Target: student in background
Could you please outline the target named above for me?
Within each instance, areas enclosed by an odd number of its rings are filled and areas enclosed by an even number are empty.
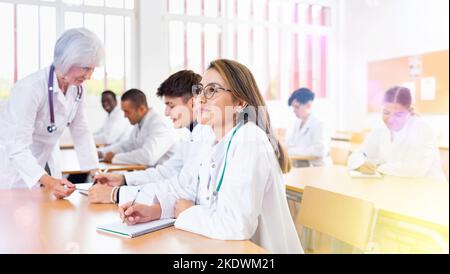
[[[177,140],[174,130],[164,122],[160,115],[148,107],[146,97],[144,93],[137,89],[130,89],[121,96],[121,107],[125,115],[134,127],[128,139],[117,144],[105,147],[99,149],[99,155],[105,162],[109,162],[115,164],[135,164],[149,166],[154,166],[162,163],[169,159],[173,154],[174,146]]]
[[[124,116],[123,112],[117,104],[116,94],[113,91],[107,90],[102,93],[101,99],[102,107],[108,114],[102,126],[98,131],[94,133],[94,139],[96,144],[100,144],[111,145],[124,140],[128,139],[131,130],[131,126],[127,119]]]
[[[104,173],[94,177],[99,182],[89,190],[88,198],[91,203],[119,203],[131,201],[142,184],[142,195],[139,195],[137,202],[153,204],[153,200],[147,197],[155,194],[161,200],[165,199],[159,195],[172,192],[181,194],[173,198],[195,199],[195,192],[189,186],[196,183],[194,174],[198,168],[201,156],[212,147],[215,137],[210,127],[197,124],[193,106],[192,86],[200,84],[201,76],[190,70],[182,70],[172,75],[161,84],[157,92],[158,97],[162,97],[166,106],[165,113],[173,122],[173,126],[183,132],[181,140],[176,145],[175,153],[168,161],[144,171],[129,172],[124,174],[110,173]],[[168,203],[173,207],[175,199]]]
[[[154,205],[133,204],[130,202],[119,207],[121,218],[128,224],[135,224],[161,218],[177,217],[175,224],[177,228],[200,234],[208,237],[225,240],[245,240],[250,239],[271,252],[280,253],[303,253],[287,204],[285,189],[282,173],[290,171],[290,160],[273,133],[265,102],[250,71],[244,66],[234,61],[221,59],[211,63],[202,80],[202,84],[194,88],[195,103],[199,110],[198,123],[212,126],[216,139],[216,143],[207,156],[202,159],[198,172],[195,176],[197,183],[192,186],[196,194],[194,200],[176,200],[174,209],[161,205],[161,201],[156,200]]]
[[[356,170],[365,173],[372,174],[377,171],[387,175],[406,177],[426,177],[434,180],[445,181],[445,177],[441,168],[440,157],[436,140],[430,127],[423,121],[415,115],[411,106],[412,102],[411,94],[409,89],[402,87],[393,87],[384,94],[382,116],[384,125],[373,130],[368,136],[364,142],[361,149],[350,156],[348,160],[348,168]]]
[[[330,140],[325,128],[324,123],[312,114],[312,107],[315,96],[313,92],[306,88],[300,88],[291,95],[288,101],[289,106],[292,106],[294,113],[298,119],[288,134],[286,144],[289,155],[310,157],[314,157],[314,160],[304,161],[297,160],[293,162],[294,166],[298,167],[319,166],[323,166],[331,164],[331,159],[329,156],[329,144]]]
[[[95,34],[84,28],[66,30],[55,44],[53,62],[50,66],[30,75],[16,83],[13,89],[4,113],[0,113],[0,127],[2,131],[0,135],[0,188],[36,188],[42,185],[49,189],[57,198],[63,198],[68,196],[75,190],[75,186],[62,177],[59,160],[59,140],[65,129],[69,129],[75,146],[81,168],[87,170],[93,170],[98,168],[98,160],[92,135],[89,129],[83,107],[86,94],[86,90],[83,86],[84,81],[90,78],[96,66],[100,65],[103,58],[104,50],[102,43]]]

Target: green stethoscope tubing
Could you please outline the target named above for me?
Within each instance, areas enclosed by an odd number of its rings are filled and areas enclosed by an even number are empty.
[[[235,128],[228,143],[226,153],[224,167],[222,171],[222,173],[215,191],[213,192],[213,196],[217,196],[223,182],[223,180],[225,172],[227,166],[227,162],[229,151],[230,146],[233,139],[237,131],[242,125],[243,124],[239,123],[238,124]],[[198,176],[197,179],[198,179],[197,188],[197,194],[200,180],[200,176]],[[195,204],[197,204],[197,196],[196,194],[196,199]]]
[[[213,193],[214,196],[217,196],[223,182],[223,180],[225,172],[227,166],[227,162],[229,150],[231,143],[237,131],[241,126],[241,123],[238,123],[238,124],[235,128],[228,143],[226,153],[224,167],[222,171],[222,173],[215,191]]]

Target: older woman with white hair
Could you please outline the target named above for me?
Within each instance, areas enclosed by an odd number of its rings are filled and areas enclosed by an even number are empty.
[[[41,186],[48,188],[56,198],[63,198],[68,196],[75,190],[75,186],[62,177],[61,171],[58,165],[59,140],[64,130],[68,127],[72,136],[81,168],[85,170],[93,170],[98,168],[98,159],[93,138],[86,121],[83,109],[83,103],[86,92],[82,85],[84,81],[90,78],[94,70],[102,61],[104,53],[103,46],[98,37],[89,30],[82,28],[66,30],[57,41],[54,50],[54,59],[52,65],[26,77],[16,83],[12,90],[6,109],[0,115],[0,128],[2,132],[0,136],[0,188],[35,188]],[[49,168],[45,169],[46,163]]]

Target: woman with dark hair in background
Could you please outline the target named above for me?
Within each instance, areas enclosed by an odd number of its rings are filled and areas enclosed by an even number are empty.
[[[383,101],[383,109],[382,116],[384,125],[374,130],[366,139],[361,149],[350,156],[348,160],[348,164],[349,168],[365,173],[372,174],[377,171],[383,174],[402,177],[425,177],[439,181],[445,181],[445,177],[440,164],[440,157],[436,140],[431,128],[414,113],[412,107],[412,97],[409,89],[402,87],[393,87],[385,93]]]

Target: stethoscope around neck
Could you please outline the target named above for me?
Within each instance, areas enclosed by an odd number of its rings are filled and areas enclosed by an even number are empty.
[[[219,191],[220,191],[224,176],[227,166],[227,162],[229,151],[230,146],[233,139],[237,131],[241,126],[243,124],[239,123],[238,124],[233,131],[229,141],[228,141],[226,153],[225,157],[224,166],[218,183],[215,190],[213,191],[212,195],[213,196],[208,198],[211,199],[211,202],[216,200],[218,196]],[[200,180],[200,175],[196,178],[198,179],[197,186],[196,197],[194,202],[197,204],[198,193]],[[208,184],[208,189],[209,187],[209,182]]]
[[[50,124],[47,128],[48,133],[53,133],[57,131],[58,127],[56,126],[55,119],[54,110],[53,93],[54,77],[54,73],[55,69],[54,65],[51,65],[49,74],[48,83],[48,98],[49,102],[50,118]],[[69,115],[69,119],[66,126],[70,126],[71,120],[72,122],[73,117],[72,117],[78,108],[80,102],[83,94],[83,90],[82,86],[77,86],[76,106],[73,107]]]

